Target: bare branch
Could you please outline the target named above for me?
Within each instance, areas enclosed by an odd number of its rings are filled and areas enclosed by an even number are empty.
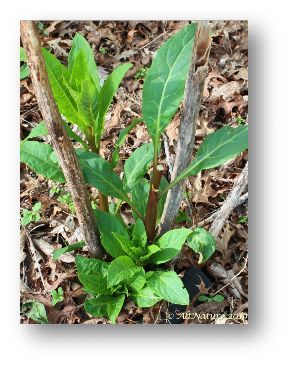
[[[222,206],[218,212],[210,229],[210,231],[216,239],[221,231],[224,224],[229,217],[232,212],[237,205],[240,198],[246,188],[248,184],[248,162],[247,162],[242,172],[239,176],[235,183],[233,188]]]
[[[71,194],[75,207],[82,234],[91,254],[96,257],[102,257],[102,248],[99,242],[95,218],[86,188],[84,180],[75,152],[63,126],[61,117],[53,97],[48,79],[39,38],[35,25],[32,21],[21,21],[21,38],[27,55],[30,72],[38,104],[50,135]]]

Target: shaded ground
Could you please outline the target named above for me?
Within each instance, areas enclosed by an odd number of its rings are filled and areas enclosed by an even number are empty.
[[[53,261],[51,255],[53,250],[80,240],[79,232],[70,196],[64,185],[52,183],[37,175],[24,165],[21,165],[21,209],[32,209],[36,202],[41,202],[40,220],[21,229],[21,303],[32,298],[44,304],[48,315],[49,323],[107,323],[107,319],[90,319],[83,309],[82,304],[85,296],[76,277],[74,259],[74,254],[66,254],[58,261]],[[102,143],[102,151],[107,159],[111,158],[112,149],[120,130],[131,122],[132,118],[141,116],[141,95],[144,76],[156,51],[163,42],[188,22],[161,21],[127,22],[52,22],[47,21],[38,23],[43,46],[48,47],[65,63],[74,33],[79,32],[91,43],[103,77],[114,68],[123,62],[131,62],[135,65],[127,74],[109,111],[105,134]],[[207,134],[225,125],[234,125],[247,122],[248,70],[247,22],[212,22],[213,43],[210,56],[209,68],[196,136],[196,148]],[[247,314],[247,203],[236,208],[220,235],[218,249],[214,256],[202,268],[215,283],[210,290],[210,294],[220,290],[226,299],[220,303],[202,303],[193,309],[200,317],[186,320],[190,323],[216,323],[216,318],[206,318],[205,313]],[[204,220],[218,210],[232,188],[234,180],[241,172],[247,160],[247,153],[244,153],[219,168],[205,171],[194,177],[189,178],[186,187],[186,193],[177,225],[211,227]],[[42,119],[29,77],[21,81],[20,91],[21,139]],[[136,308],[133,302],[128,300],[118,319],[118,323],[159,323],[159,316],[165,316],[167,305],[164,301],[149,309],[143,310]],[[240,298],[232,297],[228,286],[223,289],[224,283],[215,279],[207,270],[208,265],[220,263],[225,269],[237,274],[241,271],[237,279],[240,286]],[[180,117],[179,112],[168,128],[164,137],[163,162],[173,164]],[[130,134],[120,152],[121,160],[125,161],[132,151],[149,139],[145,126],[141,123]],[[176,271],[182,275],[192,265],[198,266],[197,261],[185,247],[180,258],[174,264]],[[60,287],[64,290],[64,301],[53,307],[51,303],[51,291]],[[121,209],[121,213],[127,224],[133,222],[125,203]],[[34,323],[23,314],[21,318],[21,323]],[[222,322],[243,323],[240,319]],[[96,192],[92,189],[92,195],[96,198]]]

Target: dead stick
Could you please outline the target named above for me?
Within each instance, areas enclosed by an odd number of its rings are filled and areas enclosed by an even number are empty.
[[[50,135],[71,194],[75,207],[82,234],[92,256],[101,258],[103,252],[98,238],[96,222],[87,191],[85,185],[84,179],[73,147],[64,129],[61,117],[53,97],[48,79],[39,38],[35,25],[32,21],[21,21],[20,25],[22,42],[26,52],[33,85],[38,103],[43,117]]]
[[[210,28],[207,22],[199,23],[191,64],[186,83],[184,97],[183,110],[179,130],[179,138],[177,148],[175,161],[171,179],[174,180],[190,163],[194,147],[195,133],[203,92],[205,78],[207,74],[207,62],[211,43]],[[160,234],[163,234],[170,229],[177,215],[182,198],[183,186],[182,182],[169,191],[167,197],[161,221],[160,230]]]
[[[218,212],[218,214],[215,219],[210,229],[210,231],[217,240],[218,236],[222,229],[224,224],[236,206],[240,198],[248,184],[248,162],[247,162],[242,172],[239,176],[234,185],[232,190],[228,196],[224,203]]]

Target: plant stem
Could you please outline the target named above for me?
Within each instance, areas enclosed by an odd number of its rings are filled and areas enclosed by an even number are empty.
[[[161,179],[164,169],[162,165],[157,165],[156,167],[154,162],[153,176],[152,177],[148,201],[146,215],[145,220],[146,234],[147,232],[148,241],[151,242],[155,239],[156,231],[157,211],[159,195],[159,187]]]
[[[21,21],[20,25],[22,42],[26,52],[33,86],[36,96],[38,104],[52,141],[69,188],[75,207],[82,235],[91,255],[99,258],[103,258],[103,250],[98,237],[96,221],[91,205],[81,169],[72,144],[68,137],[63,125],[62,119],[52,94],[47,74],[40,41],[34,21]]]

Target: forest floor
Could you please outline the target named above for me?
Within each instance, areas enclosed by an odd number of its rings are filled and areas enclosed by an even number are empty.
[[[21,228],[20,265],[21,287],[21,304],[33,299],[45,305],[49,323],[87,324],[110,323],[104,318],[90,318],[83,309],[84,293],[77,279],[74,254],[68,253],[55,262],[52,258],[53,250],[81,240],[71,196],[65,185],[53,183],[36,174],[25,165],[21,163],[20,202],[22,216],[24,208],[31,211],[36,202],[41,202],[40,219]],[[79,31],[89,42],[94,50],[96,61],[103,78],[122,62],[131,62],[134,66],[130,69],[120,87],[108,114],[105,133],[101,147],[103,155],[109,159],[120,130],[129,124],[134,117],[141,117],[141,95],[145,75],[154,55],[162,43],[188,22],[172,21],[127,21],[123,22],[105,21],[98,22],[54,21],[37,22],[43,46],[50,49],[65,65],[73,36]],[[212,46],[209,59],[209,72],[206,79],[202,104],[197,127],[195,144],[196,150],[206,135],[225,125],[247,124],[248,94],[248,52],[247,23],[239,21],[213,21],[212,26]],[[213,284],[208,293],[220,292],[225,298],[221,303],[211,302],[193,304],[194,312],[199,314],[194,318],[186,319],[184,323],[245,323],[248,307],[247,231],[248,209],[246,200],[233,211],[218,238],[218,249],[208,262],[200,267],[191,251],[184,248],[178,260],[174,262],[175,270],[182,276],[193,264],[209,276]],[[208,218],[220,208],[232,189],[235,180],[242,171],[247,161],[247,151],[220,167],[204,171],[197,176],[187,179],[185,195],[178,217],[176,226],[202,226],[209,229],[212,222]],[[42,120],[33,89],[30,76],[20,81],[20,107],[21,139],[25,138],[31,130]],[[148,309],[138,309],[132,301],[127,301],[116,322],[126,324],[149,323],[160,323],[167,309],[166,303],[161,302]],[[162,162],[173,165],[180,121],[181,107],[163,136]],[[121,162],[125,161],[136,148],[150,140],[144,124],[139,124],[132,130],[120,152]],[[51,303],[51,291],[60,287],[64,290],[64,300],[53,307]],[[211,265],[219,265],[224,269],[225,277],[215,277],[210,270]],[[125,203],[120,210],[125,223],[133,223]],[[36,323],[21,310],[21,323]],[[217,318],[207,317],[206,313],[226,314],[226,317]],[[40,140],[49,141],[49,137],[44,137]],[[92,189],[92,195],[96,198],[96,192]]]

